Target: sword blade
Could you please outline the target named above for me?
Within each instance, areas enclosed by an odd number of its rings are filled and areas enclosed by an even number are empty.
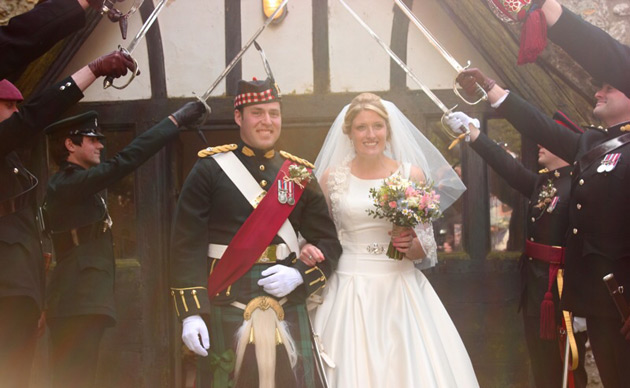
[[[232,60],[222,72],[218,77],[204,93],[199,99],[204,102],[207,101],[213,91],[217,86],[234,67],[253,43],[255,40],[266,28],[273,20],[280,11],[285,7],[289,0],[284,0],[276,9],[266,20],[263,25],[259,28]]]
[[[464,69],[454,58],[437,40],[431,33],[420,21],[412,11],[404,4],[402,0],[394,0],[396,4],[401,10],[410,20],[422,33],[427,39],[434,47],[453,68],[459,73]]]
[[[449,113],[450,109],[425,85],[418,78],[411,70],[394,52],[367,24],[363,21],[359,15],[354,12],[350,6],[343,0],[338,0],[355,19],[376,41],[388,54],[422,90],[443,113]]]
[[[142,40],[150,28],[157,18],[167,1],[168,0],[161,0],[149,16],[138,32],[132,40],[127,47],[127,51],[131,54],[135,49],[140,41]]]

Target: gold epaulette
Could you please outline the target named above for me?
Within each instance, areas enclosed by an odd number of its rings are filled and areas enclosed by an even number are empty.
[[[303,165],[309,168],[314,169],[315,167],[313,164],[306,160],[302,158],[300,158],[285,151],[280,150],[282,151],[279,151],[280,155],[286,159],[288,159],[295,162]]]
[[[236,150],[238,148],[236,144],[227,144],[225,145],[216,146],[212,147],[208,147],[198,152],[198,157],[203,158],[208,157],[215,154],[227,152]]]

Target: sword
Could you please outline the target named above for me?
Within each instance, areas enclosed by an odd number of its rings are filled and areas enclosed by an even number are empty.
[[[431,33],[412,12],[402,0],[394,0],[396,4],[401,10],[420,31],[449,64],[453,67],[458,74],[470,67],[471,63],[468,59],[466,66],[462,67],[455,59],[438,41]],[[466,103],[470,105],[474,105],[480,102],[489,99],[485,90],[477,83],[477,92],[480,97],[477,101],[469,101],[464,97],[462,96],[457,88],[457,84],[456,80],[453,84],[453,90],[456,95]]]
[[[269,17],[265,21],[262,26],[258,29],[221,73],[217,78],[204,93],[202,96],[196,98],[206,107],[206,113],[201,120],[201,123],[205,122],[211,111],[211,107],[206,103],[211,94],[218,85],[237,64],[245,53],[258,37],[274,19],[286,5],[289,0],[284,0]]]
[[[315,332],[309,314],[308,321],[311,333],[312,349],[315,355],[315,361],[318,373],[320,375],[323,388],[329,388],[329,383],[325,372],[324,361],[322,357],[322,352],[320,348],[320,341],[319,337]]]
[[[450,109],[425,85],[417,77],[411,70],[393,51],[347,4],[344,0],[338,0],[357,21],[376,41],[388,54],[422,90],[429,98],[443,113],[441,120],[441,123],[445,133],[449,136],[454,139],[448,148],[451,149],[460,141],[470,134],[470,130],[463,125],[460,126],[461,134],[452,133],[450,129],[444,122],[445,118],[457,107],[455,106]]]
[[[148,31],[155,21],[168,0],[160,0],[160,1],[149,16],[136,35],[127,47],[128,48],[124,48],[119,45],[118,49],[123,53],[129,55],[134,62],[135,68],[129,80],[123,86],[117,86],[113,84],[113,77],[107,76],[103,82],[103,88],[107,90],[110,86],[120,90],[126,88],[133,80],[136,76],[140,74],[137,61],[130,55],[135,49],[139,43],[145,36]]]

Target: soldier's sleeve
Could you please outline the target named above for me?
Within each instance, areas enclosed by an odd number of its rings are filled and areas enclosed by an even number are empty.
[[[583,20],[565,7],[558,21],[549,30],[548,37],[561,47],[594,78],[611,85],[630,97],[630,47],[622,44],[601,29]]]
[[[497,109],[520,133],[546,148],[554,154],[569,163],[573,163],[578,149],[578,142],[581,135],[567,129],[553,120],[531,104],[513,92],[510,92],[505,100]]]
[[[83,27],[85,23],[85,12],[76,0],[48,0],[39,4],[29,11],[10,19],[9,24],[0,27],[0,51],[3,55],[0,64],[0,79],[5,78],[28,64],[49,50],[53,45],[73,32]]]
[[[537,180],[537,174],[523,166],[517,159],[512,156],[494,141],[481,132],[478,137],[474,142],[470,142],[470,147],[474,149],[495,172],[500,176],[512,187],[529,199],[535,189]]]
[[[213,159],[199,159],[185,181],[181,194],[178,201],[173,225],[169,265],[170,269],[170,292],[175,311],[180,320],[192,315],[208,315],[210,311],[210,303],[207,291],[208,262],[207,258],[208,240],[208,220],[210,215],[211,197],[213,182]]]
[[[30,99],[20,107],[18,111],[5,120],[0,123],[0,155],[5,155],[19,147],[26,145],[33,137],[41,132],[44,128],[58,119],[61,114],[74,105],[84,96],[79,88],[71,77],[68,77],[63,80],[47,88],[40,93]]]
[[[326,286],[327,281],[336,268],[342,249],[338,239],[336,229],[334,223],[329,215],[328,208],[324,195],[315,178],[306,187],[302,199],[299,201],[305,200],[304,209],[301,215],[300,229],[299,231],[306,241],[316,246],[321,250],[325,257],[324,261],[312,267],[308,266],[298,259],[293,265],[302,275],[304,282],[301,287],[305,297],[313,293]]]
[[[113,157],[87,170],[78,170],[68,179],[56,187],[58,194],[70,199],[94,194],[103,190],[123,178],[136,169],[152,156],[162,149],[167,143],[177,137],[179,131],[177,127],[169,118],[165,118],[159,123],[135,138],[131,143]]]

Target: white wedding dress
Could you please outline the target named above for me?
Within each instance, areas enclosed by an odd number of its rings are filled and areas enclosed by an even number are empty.
[[[343,250],[336,273],[332,275],[323,293],[323,302],[314,313],[314,330],[321,338],[325,352],[336,364],[335,368],[326,367],[329,386],[338,388],[433,387],[449,388],[479,387],[470,359],[458,333],[449,316],[424,274],[410,260],[394,261],[385,255],[390,239],[391,224],[387,221],[370,217],[365,210],[373,207],[369,194],[369,188],[380,186],[384,180],[363,180],[346,173],[340,186],[346,187],[340,192],[329,185],[334,216]],[[422,264],[436,260],[436,249],[431,225],[429,225],[415,229],[428,256]]]

